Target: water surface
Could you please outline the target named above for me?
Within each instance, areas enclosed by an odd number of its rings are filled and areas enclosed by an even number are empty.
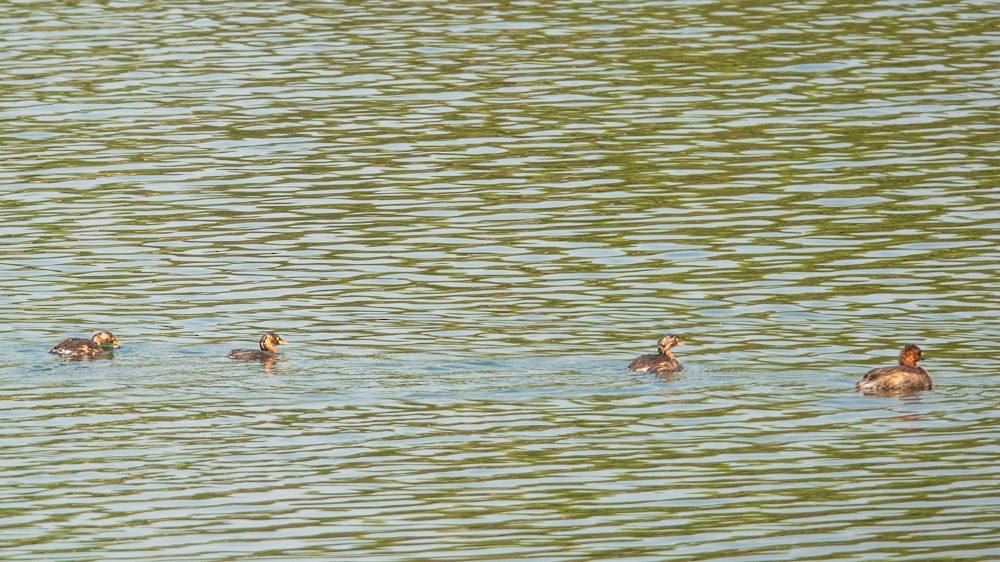
[[[1000,9],[988,2],[692,3],[189,2],[39,3],[12,2],[0,12],[0,236],[0,309],[7,359],[0,367],[1,557],[20,560],[241,560],[246,559],[451,560],[990,559],[1000,547],[998,448],[1000,305],[1000,193],[996,171],[1000,142]],[[864,398],[850,390],[865,369],[890,364],[905,342],[923,346],[936,389],[910,398]],[[622,367],[668,331],[684,335],[684,374],[669,378],[627,374]],[[111,329],[125,345],[112,359],[67,364],[45,352],[61,339]],[[276,365],[238,364],[224,358],[232,347],[251,347],[267,328],[293,342]]]

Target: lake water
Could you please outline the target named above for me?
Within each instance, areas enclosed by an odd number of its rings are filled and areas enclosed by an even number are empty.
[[[0,366],[0,558],[14,560],[725,560],[982,560],[1000,557],[1000,32],[1000,4],[979,1],[745,2],[122,2],[7,2],[0,10],[0,314],[6,359]],[[852,386],[868,368],[889,365],[906,342],[923,346],[936,389],[906,398],[859,397]],[[670,378],[628,373],[623,367],[667,332],[682,334],[684,373]],[[46,353],[60,339],[111,329],[124,345],[112,358],[71,364]],[[292,342],[272,366],[227,360],[232,347],[252,348],[269,328]]]

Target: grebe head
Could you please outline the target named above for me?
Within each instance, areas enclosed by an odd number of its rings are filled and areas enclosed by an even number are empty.
[[[289,344],[274,332],[265,332],[261,338],[259,344],[261,350],[277,354],[281,354],[275,345],[285,345]]]
[[[901,350],[898,357],[899,364],[904,366],[915,367],[918,361],[923,360],[922,350],[917,345],[906,345]]]
[[[112,333],[105,331],[101,331],[96,334],[90,339],[102,347],[106,347],[110,346],[117,349],[121,347],[121,345]]]
[[[673,334],[666,334],[657,343],[659,354],[666,354],[671,348],[685,344],[678,338],[680,337]]]

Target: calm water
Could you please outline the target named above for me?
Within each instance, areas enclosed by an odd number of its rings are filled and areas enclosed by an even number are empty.
[[[0,315],[7,358],[0,367],[0,558],[23,560],[577,560],[984,559],[1000,557],[1000,34],[993,2],[714,3],[710,2],[143,2],[106,2],[8,2],[0,10]],[[924,346],[936,390],[904,399],[857,397],[851,387],[866,369],[889,364],[905,342]],[[684,374],[667,380],[622,370],[668,330],[684,335]],[[66,364],[45,352],[64,337],[89,335],[110,328],[125,345],[112,359]],[[233,347],[252,347],[264,329],[274,329],[292,343],[275,366],[233,363],[224,356]]]

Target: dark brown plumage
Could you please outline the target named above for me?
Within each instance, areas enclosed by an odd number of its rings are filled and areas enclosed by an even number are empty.
[[[114,348],[120,348],[121,344],[117,340],[110,332],[102,331],[93,336],[91,339],[77,338],[72,338],[64,340],[52,348],[49,353],[57,354],[69,358],[76,358],[93,357],[105,352],[109,352]]]
[[[932,390],[932,381],[928,372],[922,367],[918,366],[917,362],[923,359],[922,351],[917,345],[906,345],[899,354],[898,359],[899,365],[891,367],[878,368],[868,371],[856,385],[856,389],[866,394],[908,394],[924,390]]]
[[[658,374],[667,374],[683,370],[683,367],[670,351],[670,349],[676,346],[684,345],[677,335],[667,334],[658,341],[658,349],[659,353],[640,356],[636,359],[628,366],[628,370],[640,372],[646,372]]]
[[[232,350],[227,356],[232,359],[243,360],[264,360],[276,358],[280,356],[280,352],[275,345],[285,345],[289,344],[274,332],[266,332],[260,339],[259,344],[260,350]]]

